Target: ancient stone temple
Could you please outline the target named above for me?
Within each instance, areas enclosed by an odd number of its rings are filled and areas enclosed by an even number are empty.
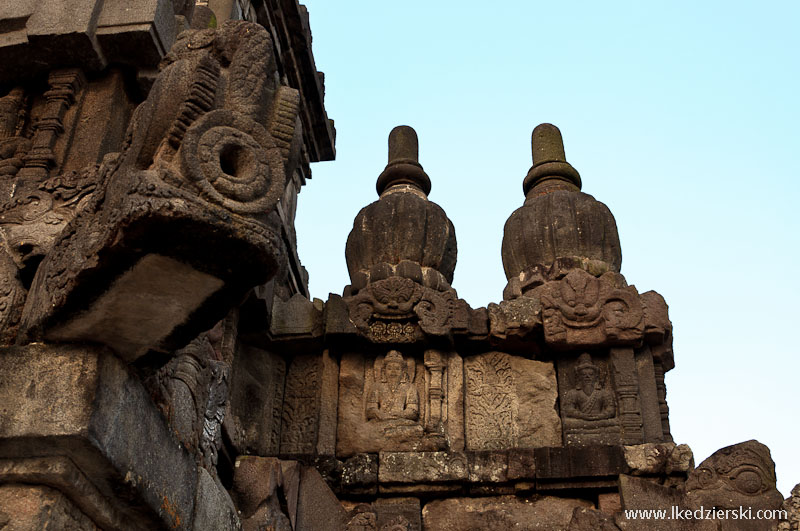
[[[784,502],[775,485],[775,472],[768,448],[753,440],[723,448],[696,467],[690,449],[671,438],[664,373],[675,367],[667,302],[655,291],[640,292],[621,275],[621,248],[614,217],[605,205],[581,191],[581,175],[567,162],[560,130],[546,123],[532,131],[533,164],[523,181],[524,203],[507,218],[501,252],[508,283],[495,304],[474,310],[451,286],[457,262],[456,230],[443,209],[429,199],[433,181],[420,164],[418,134],[404,125],[389,132],[387,167],[377,177],[378,199],[358,212],[344,250],[351,283],[325,301],[311,298],[296,246],[294,219],[298,194],[311,175],[311,163],[334,158],[335,129],[324,108],[324,78],[313,62],[308,13],[296,0],[135,0],[3,1],[0,16],[0,386],[0,529],[381,530],[799,529],[800,489]],[[753,519],[703,513],[750,508]],[[664,509],[671,518],[642,519],[632,512]]]

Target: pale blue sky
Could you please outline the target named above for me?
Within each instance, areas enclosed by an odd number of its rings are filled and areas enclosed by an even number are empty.
[[[420,161],[434,183],[430,199],[443,207],[456,227],[459,257],[453,286],[474,308],[501,300],[505,282],[500,253],[504,222],[523,203],[522,181],[530,165],[530,132],[537,123],[552,122],[562,130],[567,157],[581,174],[585,191],[608,205],[616,217],[623,253],[622,274],[642,292],[653,289],[666,297],[675,330],[676,368],[666,376],[674,440],[692,446],[697,464],[718,448],[753,438],[769,445],[777,465],[778,487],[785,496],[800,481],[798,391],[800,379],[798,252],[800,226],[795,207],[800,190],[800,132],[800,76],[798,70],[800,2],[508,2],[502,3],[406,0],[402,2],[308,0],[317,68],[326,73],[326,107],[337,128],[337,161],[312,165],[313,178],[299,196],[297,227],[300,258],[309,272],[312,295],[323,300],[349,283],[344,257],[345,242],[358,209],[377,199],[374,182],[386,163],[388,132],[398,124],[412,125],[420,138]]]

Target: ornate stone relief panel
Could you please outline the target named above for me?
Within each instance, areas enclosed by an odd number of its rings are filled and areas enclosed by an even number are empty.
[[[339,378],[340,396],[338,417],[337,456],[346,456],[361,452],[429,450],[457,449],[463,446],[463,426],[461,418],[461,359],[457,354],[431,350],[426,351],[421,359],[395,349],[374,357],[357,354],[343,354]]]
[[[530,448],[561,445],[561,423],[556,408],[558,394],[555,371],[552,363],[531,360],[499,352],[491,352],[467,358],[464,363],[465,373],[465,408],[466,444],[467,450],[497,450],[511,448]]]
[[[619,410],[606,356],[583,353],[571,359],[560,359],[558,364],[559,372],[559,391],[560,405],[566,443],[579,445],[592,444],[618,444],[620,440]]]

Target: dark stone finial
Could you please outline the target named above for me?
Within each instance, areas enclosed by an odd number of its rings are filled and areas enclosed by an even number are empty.
[[[397,126],[390,133],[388,141],[388,164],[377,180],[376,186],[378,194],[381,195],[390,187],[403,184],[410,185],[421,191],[426,195],[430,193],[431,183],[429,178],[418,161],[418,139],[415,130],[408,126]]]
[[[555,126],[548,123],[537,125],[532,134],[532,153],[533,165],[529,171],[523,183],[523,189],[526,196],[533,190],[546,182],[554,186],[548,186],[547,190],[554,189],[569,189],[579,191],[582,185],[579,173],[566,160],[561,131]]]
[[[419,146],[417,134],[413,128],[409,126],[397,126],[390,132],[388,142],[388,163],[402,159],[411,160],[418,163]]]
[[[533,130],[531,139],[532,147],[532,157],[534,166],[547,162],[566,162],[562,136],[560,130],[554,125],[548,123],[544,123],[539,125]]]

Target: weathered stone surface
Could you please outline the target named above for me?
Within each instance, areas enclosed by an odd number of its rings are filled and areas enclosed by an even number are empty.
[[[302,355],[291,360],[286,378],[282,417],[280,454],[288,456],[316,455],[331,456],[335,453],[336,440],[339,366],[326,349],[321,355]]]
[[[344,529],[347,513],[339,501],[327,485],[317,470],[312,467],[303,467],[301,472],[297,508],[297,521],[295,529],[300,530],[327,530],[336,531]]]
[[[620,528],[617,526],[613,519],[603,512],[590,508],[581,507],[574,510],[572,518],[566,531],[619,531]]]
[[[142,529],[141,523],[124,517],[121,511],[98,490],[81,470],[67,456],[54,456],[52,457],[40,457],[5,459],[0,459],[0,483],[7,484],[21,483],[31,485],[44,485],[56,489],[66,496],[73,505],[101,528],[116,529]]]
[[[502,251],[503,262],[506,276],[509,280],[532,268],[542,265],[546,267],[554,263],[557,259],[574,257],[579,260],[592,260],[605,263],[610,271],[620,272],[621,254],[616,224],[609,209],[589,195],[580,192],[581,181],[577,171],[566,162],[560,131],[553,125],[541,124],[532,133],[533,165],[526,178],[523,186],[526,197],[525,204],[514,212],[505,224]],[[524,294],[524,290],[518,289],[520,294]]]
[[[671,452],[667,461],[666,472],[669,474],[686,474],[694,468],[694,457],[691,448],[685,444],[681,444],[676,446]]]
[[[285,501],[285,497],[281,496],[284,484],[283,477],[283,468],[278,458],[246,457],[237,458],[234,475],[233,495],[242,520],[242,528],[246,531],[264,529],[274,529],[278,531],[291,531],[292,527],[289,516],[284,513],[281,506]]]
[[[614,476],[626,472],[627,468],[621,447],[617,446],[588,446],[580,447],[540,448],[535,450],[536,475],[537,479],[546,480],[555,480],[572,478]]]
[[[273,220],[267,219],[285,190],[287,177],[296,167],[300,137],[294,134],[300,95],[293,89],[277,85],[272,40],[262,27],[231,21],[215,31],[184,32],[166,58],[163,69],[147,100],[135,112],[122,153],[99,169],[107,177],[90,202],[60,236],[38,270],[21,320],[28,339],[88,340],[106,343],[130,361],[153,349],[167,352],[179,348],[224,317],[253,286],[266,282],[276,271],[284,249]]]
[[[780,522],[778,526],[778,531],[796,531],[800,530],[800,483],[792,489],[791,494],[783,503],[782,508],[786,513],[784,518]]]
[[[489,323],[489,332],[493,338],[505,339],[511,336],[525,337],[540,329],[542,325],[542,308],[540,300],[534,297],[521,297],[511,300],[504,300],[498,304],[490,303],[488,307]]]
[[[610,493],[603,493],[598,495],[598,501],[597,506],[600,511],[612,517],[616,513],[620,512],[622,508],[620,495],[616,492],[612,492]]]
[[[623,443],[628,445],[644,443],[644,439],[638,377],[633,350],[628,348],[611,348],[609,359],[609,368],[613,373],[615,396],[618,408],[619,422],[621,429],[620,437]]]
[[[197,462],[216,475],[218,452],[222,442],[222,427],[227,408],[230,368],[227,362],[218,359],[218,355],[208,338],[208,334],[203,334],[178,351],[169,362],[158,370],[152,379],[150,387],[153,398],[184,447],[194,454]]]
[[[639,402],[641,407],[643,436],[645,442],[657,442],[664,441],[663,428],[659,397],[658,383],[656,378],[653,355],[648,345],[636,350],[634,355],[635,359],[639,392]]]
[[[286,509],[293,529],[297,529],[296,525],[298,496],[302,466],[296,461],[288,461],[280,460],[283,482],[283,492],[286,499]]]
[[[343,467],[341,478],[341,487],[343,491],[349,494],[359,495],[368,493],[373,494],[377,494],[378,470],[378,456],[375,454],[358,454],[345,461]]]
[[[513,449],[508,452],[508,479],[513,480],[533,480],[535,477],[536,466],[535,465],[535,451],[532,449]]]
[[[1,83],[18,82],[35,76],[54,68],[79,64],[88,70],[99,70],[113,62],[141,68],[154,68],[169,49],[175,37],[175,23],[170,0],[139,0],[125,3],[126,9],[114,2],[99,2],[95,0],[81,0],[67,5],[53,0],[36,2],[21,2],[14,9],[4,12],[0,21],[2,39],[0,45],[7,60],[0,78]]]
[[[280,447],[281,420],[286,371],[285,361],[278,355],[252,346],[239,343],[236,347],[236,353],[232,370],[229,408],[231,417],[229,426],[233,443],[240,454],[251,454],[265,456],[278,455]]]
[[[671,335],[672,325],[668,315],[668,307],[666,302],[660,294],[654,291],[648,291],[640,295],[640,299],[642,304],[644,315],[644,331],[646,341],[651,344],[658,344],[662,343]]]
[[[423,529],[442,531],[464,531],[478,529],[489,531],[505,531],[509,529],[530,530],[565,530],[569,524],[574,510],[580,507],[591,507],[591,503],[583,500],[551,497],[546,497],[527,499],[510,496],[499,496],[488,498],[456,498],[429,502],[422,509]]]
[[[667,511],[667,514],[672,515],[672,507],[681,508],[682,504],[681,491],[663,486],[648,479],[621,474],[619,478],[619,490],[623,509],[631,511],[642,510],[646,511],[662,509]],[[629,519],[617,517],[624,529],[665,531],[670,530],[685,530],[698,529],[694,527],[695,522],[659,518],[643,519]]]
[[[505,452],[479,451],[481,452],[471,452],[467,453],[468,461],[469,474],[468,478],[470,482],[477,483],[497,483],[506,482],[509,478],[509,454]]]
[[[218,484],[204,468],[200,467],[198,471],[198,482],[192,528],[193,531],[237,531],[242,529],[242,524],[228,492]]]
[[[675,449],[674,443],[664,444],[648,443],[643,445],[627,446],[623,447],[623,451],[626,463],[629,468],[632,475],[653,475],[665,473],[669,459]]]
[[[380,452],[379,457],[378,478],[381,483],[442,483],[458,481],[464,481],[468,479],[468,460],[466,454],[454,452]]]
[[[122,362],[105,350],[76,346],[32,344],[26,347],[4,348],[0,360],[0,400],[4,405],[4,420],[0,425],[0,457],[9,459],[66,455],[103,495],[109,499],[123,514],[145,526],[166,525],[184,530],[191,524],[198,473],[193,458],[177,441],[141,383],[131,375]]]
[[[399,276],[403,265],[411,262],[405,261],[396,267],[387,264],[381,277],[371,281],[356,293],[355,287],[351,287],[344,300],[348,307],[348,317],[362,336],[375,343],[415,343],[426,337],[436,337],[447,336],[455,330],[467,329],[469,325],[469,314],[471,310],[465,301],[458,299],[455,291],[446,284],[435,289],[424,285],[416,280]],[[438,272],[432,271],[436,275],[441,276]]]
[[[737,510],[741,507],[751,507],[753,512],[762,509],[779,509],[784,501],[776,487],[775,468],[768,448],[754,439],[718,450],[691,472],[686,483],[686,493],[682,504],[689,509],[707,508],[732,509]],[[728,521],[722,521],[722,529],[764,529],[768,521],[733,522],[741,527],[735,527]]]
[[[376,515],[376,529],[382,531],[421,531],[422,529],[420,500],[416,498],[380,498],[371,505]]]
[[[338,414],[337,455],[343,457],[359,453],[385,451],[426,451],[447,449],[458,450],[463,448],[463,425],[462,360],[457,354],[428,349],[421,360],[395,350],[373,358],[357,354],[343,354],[339,376],[340,400]]]
[[[494,450],[514,448],[530,448],[561,445],[561,425],[556,406],[558,392],[553,363],[535,361],[498,352],[493,352],[467,358],[464,363],[466,380],[465,407],[466,446],[467,450]]]
[[[38,529],[67,529],[73,531],[93,531],[97,529],[96,524],[69,501],[62,493],[50,487],[8,484],[0,486],[0,524],[5,531],[24,531]]]
[[[272,339],[301,338],[322,335],[322,302],[318,299],[311,301],[299,293],[294,295],[286,303],[277,297],[273,302],[269,332]]]

